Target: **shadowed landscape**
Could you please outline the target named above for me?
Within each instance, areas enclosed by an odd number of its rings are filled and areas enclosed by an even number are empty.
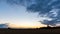
[[[43,28],[30,29],[32,28],[28,29],[17,29],[5,28],[0,28],[0,33],[5,33],[3,34],[8,33],[10,33],[13,34],[11,33],[15,34],[13,33],[17,34],[21,33],[22,34],[34,34],[45,33],[60,33],[60,27],[42,27]]]

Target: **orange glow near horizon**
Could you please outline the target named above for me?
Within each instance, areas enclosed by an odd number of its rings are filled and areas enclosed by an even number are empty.
[[[14,21],[7,21],[9,22],[6,21],[7,24],[8,22],[8,27],[11,28],[38,28],[42,27],[46,27],[48,26],[40,23],[40,22],[27,20],[23,21],[25,20],[21,21],[23,20],[19,21],[18,20]],[[2,25],[3,20],[1,23]]]
[[[36,28],[45,27],[47,26],[40,23],[36,24],[27,24],[29,23],[19,24],[15,23],[15,24],[10,23],[8,27],[13,28]]]

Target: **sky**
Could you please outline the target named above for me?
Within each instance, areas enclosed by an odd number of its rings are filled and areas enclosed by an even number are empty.
[[[40,18],[38,15],[38,13],[30,13],[25,9],[27,8],[21,5],[12,5],[8,4],[4,1],[1,1],[0,4],[0,24],[4,23],[8,23],[9,25],[8,26],[12,28],[12,27],[15,28],[36,28],[45,27],[47,25],[44,25],[37,21],[42,20],[41,18],[43,17]]]
[[[12,27],[17,28],[39,28],[45,26],[44,27],[48,25],[55,26],[60,26],[60,0],[0,0],[0,24],[4,23],[8,23],[8,26],[12,28]],[[46,25],[44,25],[44,24],[45,24]]]

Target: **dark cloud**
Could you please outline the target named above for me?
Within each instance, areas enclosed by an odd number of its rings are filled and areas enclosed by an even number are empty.
[[[48,17],[53,19],[51,20],[46,20],[40,21],[44,24],[48,24],[52,25],[56,23],[59,23],[60,21],[60,0],[7,0],[7,3],[11,4],[22,5],[26,7],[29,13],[30,12],[38,12],[40,14],[38,15],[42,15],[40,17]],[[46,15],[47,16],[45,16],[45,15]]]
[[[8,28],[8,25],[6,24],[0,24],[0,28]]]

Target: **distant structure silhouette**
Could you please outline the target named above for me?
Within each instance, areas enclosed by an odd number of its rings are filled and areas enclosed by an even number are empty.
[[[48,24],[47,27],[50,27]]]

